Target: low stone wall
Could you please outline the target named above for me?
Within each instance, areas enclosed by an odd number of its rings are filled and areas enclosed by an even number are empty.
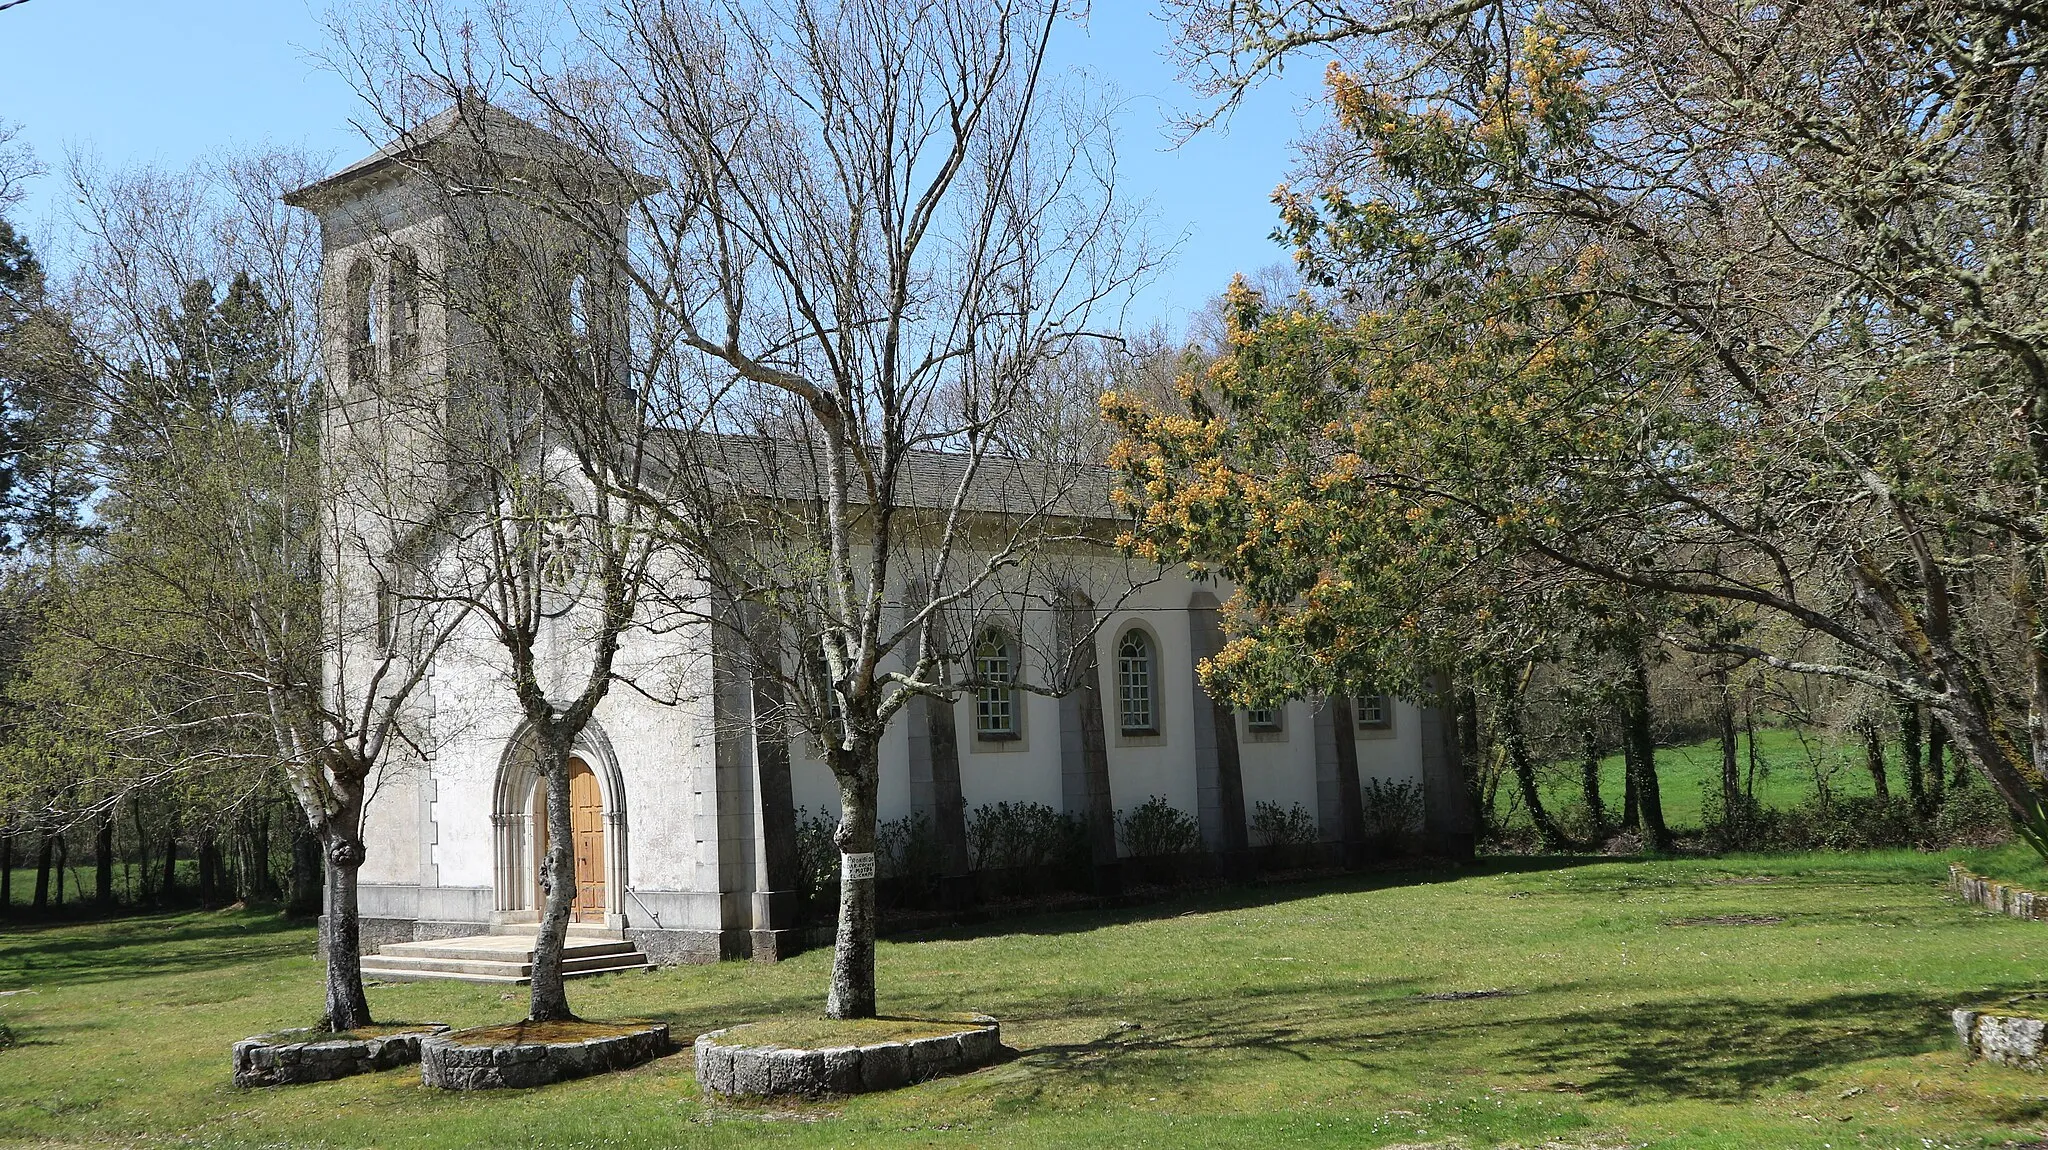
[[[1960,864],[1950,863],[1950,887],[1967,901],[1999,913],[2026,919],[2048,920],[2048,896],[1970,872]]]
[[[1972,1057],[2037,1072],[2044,1070],[2044,1032],[2048,1032],[2048,1023],[2033,1017],[1958,1009],[1951,1014],[1955,1030],[1966,1053]]]
[[[655,1023],[618,1034],[568,1042],[466,1045],[460,1032],[433,1037],[421,1044],[420,1061],[423,1082],[429,1086],[458,1090],[526,1088],[628,1068],[663,1055],[671,1049],[667,1024]]]
[[[366,1038],[322,1037],[326,1032],[310,1029],[293,1030],[249,1038],[236,1043],[233,1049],[233,1081],[237,1086],[252,1087],[309,1083],[392,1069],[419,1061],[422,1040],[449,1030],[444,1023],[423,1023],[418,1029]]]
[[[880,1091],[991,1065],[1005,1054],[996,1020],[978,1017],[971,1026],[957,1033],[898,1042],[819,1049],[795,1049],[772,1046],[728,1045],[721,1041],[730,1031],[722,1030],[700,1035],[695,1042],[696,1075],[701,1089],[708,1094],[748,1096],[850,1094]]]

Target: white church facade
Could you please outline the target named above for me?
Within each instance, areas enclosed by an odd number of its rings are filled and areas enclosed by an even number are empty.
[[[1021,689],[966,691],[950,703],[921,699],[894,719],[881,752],[880,819],[919,819],[941,843],[942,870],[966,870],[965,823],[993,804],[1035,804],[1084,819],[1158,800],[1192,818],[1220,874],[1241,873],[1258,842],[1250,822],[1261,807],[1306,812],[1330,857],[1357,856],[1361,788],[1401,784],[1422,798],[1415,842],[1432,853],[1469,853],[1471,838],[1455,736],[1439,710],[1390,696],[1295,701],[1258,713],[1221,705],[1204,691],[1195,667],[1221,646],[1217,604],[1231,589],[1172,568],[1132,582],[1120,557],[1104,556],[1089,576],[1104,607],[1093,635],[1100,721],[1084,724],[1075,700]],[[656,963],[781,956],[800,945],[803,907],[793,866],[798,812],[836,813],[838,787],[813,746],[761,713],[764,694],[727,672],[710,629],[629,632],[619,657],[627,667],[674,667],[701,680],[687,691],[611,690],[578,742],[571,780],[579,937],[618,940]],[[544,799],[495,638],[477,620],[436,651],[413,704],[436,734],[383,765],[367,810],[359,891],[365,949],[477,936],[532,934],[537,917]],[[406,151],[392,147],[288,198],[320,216],[325,264],[322,289],[326,371],[342,393],[349,379],[416,362],[425,378],[457,338],[455,320],[417,291],[421,275],[445,275],[461,258],[428,198],[409,193]],[[335,617],[375,615],[377,590],[332,558],[325,590]],[[993,676],[1028,680],[1034,645],[990,635],[975,650]],[[1122,844],[1095,847],[1099,888],[1116,889]],[[966,873],[945,873],[953,906],[973,887]]]

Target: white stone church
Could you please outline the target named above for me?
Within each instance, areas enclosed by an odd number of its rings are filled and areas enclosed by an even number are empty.
[[[1094,637],[1100,722],[1082,724],[1075,699],[993,687],[905,708],[890,727],[881,763],[880,818],[923,815],[949,849],[947,869],[963,869],[962,819],[989,803],[1031,803],[1082,816],[1094,804],[1125,811],[1157,796],[1198,822],[1202,845],[1236,874],[1253,847],[1247,821],[1260,804],[1309,812],[1333,859],[1355,820],[1359,795],[1346,795],[1340,778],[1409,783],[1424,799],[1417,841],[1434,854],[1471,850],[1454,736],[1436,710],[1389,696],[1294,701],[1269,711],[1230,710],[1209,699],[1194,669],[1220,646],[1216,605],[1231,589],[1171,570],[1132,580],[1121,557],[1103,556],[1088,575],[1104,608]],[[664,700],[644,691],[611,690],[579,744],[572,773],[577,881],[571,972],[749,956],[769,960],[793,950],[799,937],[791,842],[797,810],[836,812],[838,787],[813,747],[755,714],[762,694],[711,671],[706,689]],[[420,757],[392,756],[368,808],[360,894],[368,978],[522,979],[537,917],[543,798],[495,640],[478,625],[441,648],[420,689],[417,709],[443,727]],[[448,129],[446,115],[396,144],[286,198],[318,215],[322,227],[325,364],[342,407],[351,381],[411,364],[426,389],[461,338],[460,321],[419,292],[422,274],[449,275],[463,258],[409,157]],[[628,633],[621,658],[632,665],[721,666],[709,630]],[[990,631],[975,649],[989,678],[1027,678],[1033,646]],[[330,556],[326,596],[338,618],[376,613],[360,600],[380,593]],[[1116,860],[1097,847],[1097,873],[1114,890]]]

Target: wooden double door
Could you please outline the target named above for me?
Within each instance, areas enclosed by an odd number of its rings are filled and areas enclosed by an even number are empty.
[[[572,756],[569,762],[570,809],[575,880],[575,893],[572,905],[572,921],[600,923],[605,921],[607,909],[605,824],[602,793],[594,772],[583,759]],[[543,784],[537,808],[539,812],[540,844],[543,858],[548,847],[545,788]]]

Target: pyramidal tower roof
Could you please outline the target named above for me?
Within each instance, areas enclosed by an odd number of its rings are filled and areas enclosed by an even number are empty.
[[[464,152],[488,155],[496,159],[567,168],[590,174],[619,170],[615,165],[513,114],[477,97],[464,97],[420,125],[404,131],[376,151],[322,179],[286,193],[282,200],[291,205],[316,209],[336,199],[356,184],[392,174],[394,170],[420,166],[437,150],[460,157]],[[643,195],[657,182],[636,173],[625,173],[622,182]]]

